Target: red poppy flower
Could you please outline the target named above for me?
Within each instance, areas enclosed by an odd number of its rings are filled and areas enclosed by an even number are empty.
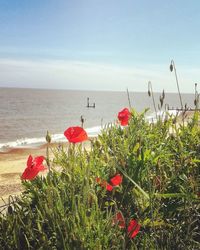
[[[122,179],[123,179],[121,175],[119,174],[117,174],[117,175],[110,179],[110,181],[113,186],[117,186],[121,184],[122,183]]]
[[[31,180],[35,178],[40,171],[43,171],[47,169],[46,167],[42,165],[42,163],[45,158],[42,156],[35,157],[33,160],[33,158],[30,154],[27,161],[27,166],[22,175],[21,178],[25,180]]]
[[[100,187],[103,187],[107,189],[105,190],[112,191],[114,186],[117,186],[121,184],[122,182],[122,176],[119,174],[117,174],[117,175],[112,178],[111,178],[110,182],[112,183],[110,185],[107,181],[103,180],[102,180],[98,177],[96,178],[96,182],[102,186]]]
[[[107,191],[112,191],[113,190],[113,186],[108,183],[105,181],[103,181],[101,185],[101,186],[106,188]]]
[[[108,183],[104,180],[102,180],[98,177],[97,176],[96,181],[99,185],[100,184],[101,187],[106,188],[107,191],[112,191],[113,190],[113,186]]]
[[[134,238],[139,232],[141,226],[138,224],[136,220],[132,219],[133,220],[130,220],[128,228],[128,233],[130,238]]]
[[[124,227],[125,229],[125,220],[121,212],[118,212],[115,216],[113,220],[114,225],[115,224],[118,224],[119,227],[123,229]]]
[[[64,133],[65,137],[67,138],[69,142],[75,143],[82,142],[88,139],[88,136],[86,132],[83,128],[77,126],[75,127],[69,127]]]
[[[118,118],[120,122],[121,126],[125,126],[128,125],[128,122],[131,116],[131,114],[127,108],[124,108],[123,110],[118,113]]]

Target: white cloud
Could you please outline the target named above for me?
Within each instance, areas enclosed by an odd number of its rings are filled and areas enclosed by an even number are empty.
[[[149,80],[152,82],[154,91],[162,92],[163,87],[168,92],[177,92],[174,74],[169,71],[168,65],[147,65],[135,67],[131,66],[125,67],[115,66],[117,65],[76,61],[54,60],[28,60],[6,59],[0,59],[0,86],[15,87],[51,88],[78,89],[103,90],[124,90],[128,87],[130,91],[147,91],[147,83]],[[192,92],[194,83],[198,80],[199,69],[187,69],[183,67],[180,70],[180,88],[182,92]]]

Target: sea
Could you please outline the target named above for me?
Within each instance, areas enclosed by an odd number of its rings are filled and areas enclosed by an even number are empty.
[[[140,93],[134,92],[96,91],[62,90],[38,89],[8,88],[0,88],[0,152],[4,152],[13,148],[34,147],[45,143],[45,137],[48,130],[52,136],[52,142],[61,142],[66,140],[63,134],[66,129],[71,126],[81,126],[81,116],[84,120],[84,127],[90,137],[97,136],[105,125],[113,123],[117,120],[117,113],[126,107],[129,108],[129,103],[138,112],[142,112],[147,108],[149,109],[146,115],[146,119],[150,121],[154,119],[155,115],[152,98],[148,96],[147,92]],[[165,93],[163,110],[169,105],[171,109],[180,108],[180,102],[178,94],[174,93]],[[187,105],[187,107],[194,108],[194,94],[182,94],[183,103]],[[159,99],[162,93],[155,93],[154,96],[156,108],[160,102]],[[87,107],[88,100],[91,107]]]

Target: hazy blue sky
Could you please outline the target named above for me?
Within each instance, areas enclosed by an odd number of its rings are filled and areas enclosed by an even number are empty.
[[[0,86],[34,87],[47,88],[124,90],[128,88],[132,91],[147,91],[147,81],[151,80],[156,91],[162,91],[163,87],[167,91],[176,92],[176,85],[174,75],[168,70],[171,59],[175,61],[180,83],[181,92],[193,92],[195,82],[199,83],[200,77],[200,0],[164,0],[44,0],[0,0]]]

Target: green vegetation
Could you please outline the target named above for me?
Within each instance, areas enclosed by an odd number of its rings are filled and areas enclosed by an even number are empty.
[[[91,150],[83,149],[82,144],[64,146],[58,149],[54,149],[54,158],[51,163],[51,170],[45,178],[38,177],[31,181],[23,181],[25,190],[19,199],[9,207],[7,213],[0,216],[0,249],[88,249],[94,250],[107,249],[200,249],[200,129],[198,125],[198,113],[196,112],[191,122],[187,126],[177,125],[172,117],[165,122],[160,121],[155,124],[150,124],[145,121],[144,114],[137,114],[133,111],[128,126],[122,128],[118,125],[107,126],[97,138],[91,141]],[[97,181],[97,177],[108,182],[116,173],[124,177],[121,184],[113,187],[113,191],[109,191]],[[131,238],[127,230],[130,219],[136,220],[141,225],[139,233],[135,237]],[[119,223],[114,219],[119,210],[122,214],[127,225],[123,228],[119,227]]]

